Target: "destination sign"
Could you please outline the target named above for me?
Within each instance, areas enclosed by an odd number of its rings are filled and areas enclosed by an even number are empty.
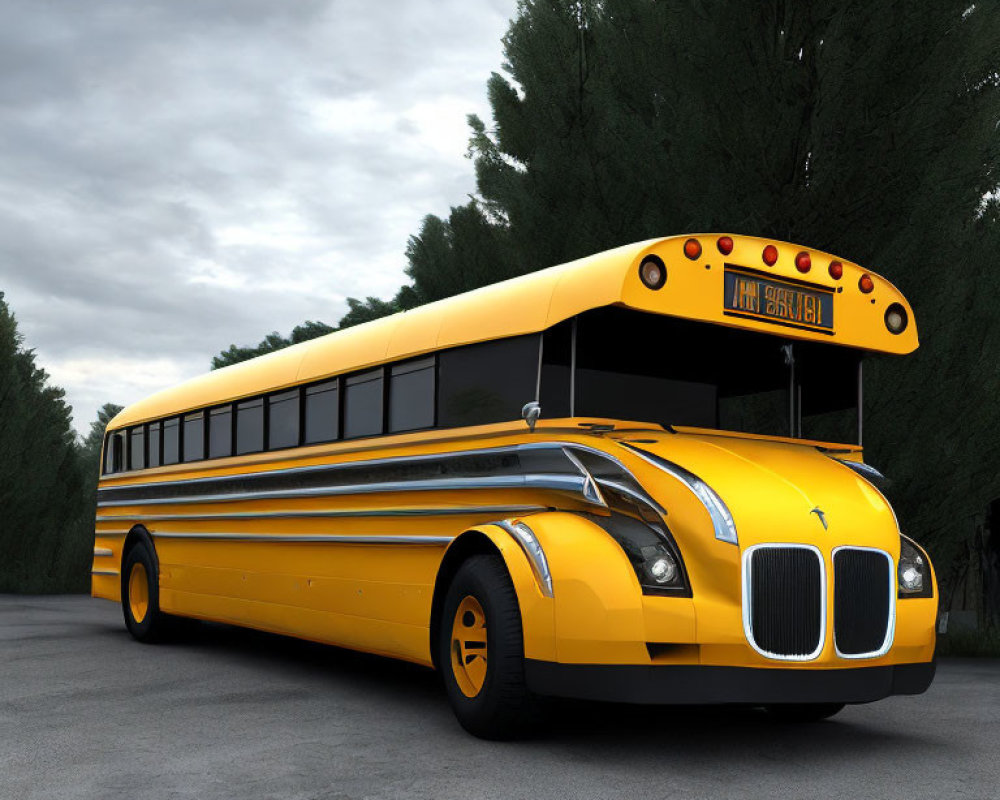
[[[833,331],[833,292],[818,287],[812,288],[748,271],[727,268],[724,273],[724,311],[729,314],[763,319],[797,327]]]

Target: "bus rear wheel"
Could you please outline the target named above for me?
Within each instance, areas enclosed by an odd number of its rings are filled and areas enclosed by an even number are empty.
[[[831,717],[840,712],[846,705],[842,703],[813,703],[809,704],[777,704],[765,706],[765,708],[771,716],[780,721],[792,723],[815,722]]]
[[[475,736],[486,739],[507,739],[523,736],[537,719],[537,703],[525,685],[522,624],[516,593],[502,558],[497,555],[476,555],[464,562],[456,573],[446,593],[439,628],[437,659],[451,706],[461,725]]]
[[[142,642],[152,642],[161,640],[167,632],[169,617],[159,610],[158,573],[155,559],[149,545],[144,541],[139,541],[127,552],[122,571],[121,601],[126,628],[133,637]]]

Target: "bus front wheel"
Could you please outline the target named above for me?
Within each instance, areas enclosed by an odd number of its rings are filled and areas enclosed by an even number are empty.
[[[522,625],[516,592],[500,555],[476,555],[464,562],[456,573],[446,593],[439,627],[438,662],[451,706],[461,725],[470,733],[483,739],[508,739],[524,735],[537,718],[537,703],[525,685]]]
[[[169,617],[159,610],[158,581],[158,573],[155,559],[148,544],[144,541],[139,541],[129,550],[123,563],[121,595],[124,618],[127,629],[134,638],[142,642],[154,642],[163,638],[169,623]]]

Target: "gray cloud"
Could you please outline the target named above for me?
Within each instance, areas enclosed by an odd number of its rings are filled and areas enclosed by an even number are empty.
[[[475,188],[471,165],[464,159],[467,112],[488,113],[484,81],[501,64],[501,39],[516,0],[334,0],[178,2],[0,0],[4,23],[0,28],[0,283],[41,363],[67,391],[80,430],[106,400],[124,403],[206,369],[211,355],[231,343],[252,343],[274,328],[285,332],[306,318],[335,322],[344,311],[346,296],[387,295],[403,280],[405,242],[427,212],[445,213]]]

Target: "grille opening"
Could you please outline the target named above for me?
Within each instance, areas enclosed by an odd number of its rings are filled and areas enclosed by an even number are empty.
[[[748,593],[750,633],[757,648],[766,654],[793,659],[806,659],[814,656],[821,647],[823,634],[823,573],[820,558],[813,550],[800,547],[761,547],[750,553],[750,568]]]
[[[890,579],[892,575],[892,562],[883,552],[850,548],[843,548],[834,553],[834,634],[838,652],[844,655],[856,656],[880,653],[886,643],[891,617],[892,589]]]

